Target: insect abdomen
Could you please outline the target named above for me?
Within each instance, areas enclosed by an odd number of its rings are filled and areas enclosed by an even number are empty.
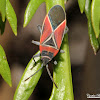
[[[53,57],[57,55],[55,54],[57,54],[59,50],[56,49],[49,46],[48,48],[48,46],[44,46],[40,45],[40,53],[42,53],[42,51],[45,51],[53,53]]]

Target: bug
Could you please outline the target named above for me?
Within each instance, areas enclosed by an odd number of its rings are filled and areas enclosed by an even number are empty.
[[[57,88],[57,86],[52,77],[48,67],[48,63],[56,56],[59,51],[61,52],[65,52],[62,50],[60,50],[60,47],[65,33],[67,33],[68,29],[66,26],[66,15],[64,10],[60,5],[56,5],[52,7],[48,13],[45,18],[42,26],[38,25],[37,27],[41,34],[40,38],[40,42],[39,42],[32,40],[32,44],[33,43],[37,45],[39,45],[40,51],[41,52],[33,56],[34,62],[35,60],[34,58],[37,57],[41,56],[41,61],[43,62],[39,70],[37,71],[32,75],[28,78],[26,80],[33,76],[34,75],[40,70],[44,67],[42,66],[46,66],[47,71],[52,81],[55,85]],[[54,60],[54,64],[57,64],[56,60],[55,62]]]

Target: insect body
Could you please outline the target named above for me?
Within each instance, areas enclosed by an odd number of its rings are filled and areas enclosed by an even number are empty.
[[[56,87],[57,87],[54,81],[53,80],[53,79],[48,68],[48,62],[49,62],[56,56],[59,51],[60,50],[61,52],[60,47],[65,33],[66,25],[66,15],[63,9],[60,5],[55,5],[55,6],[51,8],[49,12],[46,16],[43,23],[42,28],[39,24],[38,27],[38,28],[41,34],[40,41],[41,42],[39,42],[32,40],[32,44],[33,43],[37,45],[39,45],[40,49],[40,53],[36,55],[33,56],[33,60],[36,57],[41,56],[41,59],[43,63],[41,67],[36,73],[44,66],[46,66],[47,70],[48,73],[51,79],[54,83]],[[29,77],[32,77],[35,73],[31,76]]]
[[[66,20],[65,13],[63,9],[60,5],[57,5],[53,7],[46,16],[42,27],[42,32],[40,40],[40,47],[41,59],[43,62],[44,67],[46,65],[47,65],[48,62],[52,60],[53,57],[55,57],[59,50],[61,45],[64,34],[64,31],[66,27]]]

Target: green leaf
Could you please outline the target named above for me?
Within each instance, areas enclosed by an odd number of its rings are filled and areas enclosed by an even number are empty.
[[[11,74],[9,66],[7,60],[5,53],[1,45],[0,46],[0,73],[4,80],[8,83],[10,87],[12,86],[11,79]]]
[[[100,0],[92,0],[91,12],[92,14],[91,15],[93,28],[96,36],[96,38],[98,38],[100,33]]]
[[[3,22],[1,16],[0,17],[0,34],[2,35],[4,32],[5,27],[6,19],[5,22]]]
[[[62,55],[61,53],[57,54],[56,59],[58,63],[55,67],[54,65],[53,78],[58,87],[57,89],[53,83],[53,87],[52,92],[50,99],[48,100],[74,100],[73,92],[72,79],[71,70],[70,57],[69,53],[68,40],[68,35],[67,33],[64,37],[64,39],[62,43],[61,49],[65,51],[64,52]],[[57,5],[61,5],[64,9],[64,0],[46,0],[46,6],[47,12],[49,11],[51,7],[54,7],[52,6],[59,4]]]
[[[87,0],[78,0],[78,2],[81,13],[83,13],[83,12],[85,9],[85,1]]]
[[[6,11],[6,0],[0,0],[0,11],[2,18],[3,23],[5,21]]]
[[[92,26],[91,17],[91,0],[86,0],[85,9],[85,13],[87,17],[88,21],[88,31],[91,45],[93,49],[95,54],[96,54],[96,53],[99,49],[99,45],[98,38],[97,40]]]
[[[6,0],[6,16],[8,20],[13,31],[16,36],[17,36],[17,18],[13,8],[10,2],[8,1],[10,0]]]
[[[28,23],[29,23],[36,11],[40,5],[40,4],[44,2],[44,0],[30,0],[30,2],[29,2],[25,12],[24,18],[24,22],[23,27],[26,27]]]
[[[42,70],[41,70],[29,79],[27,81],[26,79],[28,78],[33,74],[41,67],[41,62],[40,64],[41,60],[40,62],[40,57],[36,57],[35,59],[36,63],[36,67],[35,64],[35,63],[32,57],[32,59],[31,59],[27,66],[21,79],[19,83],[16,91],[14,96],[14,100],[28,100],[28,99],[32,93],[35,88],[35,87],[37,84],[40,77],[42,73]],[[34,65],[35,67],[32,69],[31,69]]]

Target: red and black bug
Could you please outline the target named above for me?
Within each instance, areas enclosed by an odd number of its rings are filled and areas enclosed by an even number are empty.
[[[40,41],[41,42],[39,42],[32,40],[32,44],[33,43],[37,45],[39,45],[40,49],[40,53],[36,55],[33,56],[33,60],[36,57],[41,56],[41,59],[43,63],[41,66],[41,68],[35,73],[28,78],[28,79],[34,75],[40,70],[44,67],[42,66],[46,66],[47,71],[51,79],[55,85],[57,88],[57,86],[53,80],[53,79],[48,68],[48,62],[49,62],[56,56],[59,51],[62,52],[64,51],[62,50],[60,50],[60,48],[64,35],[68,29],[68,27],[66,31],[66,15],[63,8],[59,5],[56,5],[52,7],[48,13],[45,18],[42,26],[39,25],[37,26],[41,34]],[[57,64],[56,60],[54,63],[55,64]]]

